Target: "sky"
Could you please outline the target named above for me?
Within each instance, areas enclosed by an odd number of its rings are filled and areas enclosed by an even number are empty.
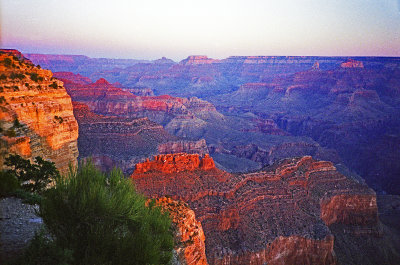
[[[179,61],[189,55],[207,55],[212,58],[225,58],[232,55],[290,55],[353,56],[400,56],[400,0],[138,0],[0,0],[0,44],[2,48],[15,48],[25,53],[82,54],[92,57],[152,59],[164,56]]]

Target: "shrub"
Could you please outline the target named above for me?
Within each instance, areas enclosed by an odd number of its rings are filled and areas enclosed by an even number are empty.
[[[54,119],[60,123],[60,124],[64,122],[62,121],[64,121],[62,117],[56,115],[55,117],[54,115]]]
[[[12,60],[10,58],[7,58],[3,59],[3,64],[7,67],[11,67],[12,63]]]
[[[53,82],[53,83],[48,86],[52,88],[54,89],[57,89],[58,87],[57,83],[55,82]]]
[[[55,187],[46,191],[40,208],[40,215],[59,246],[64,249],[72,249],[75,264],[167,264],[171,260],[173,243],[172,234],[170,230],[171,221],[167,215],[163,214],[159,208],[153,205],[145,206],[145,198],[136,192],[132,182],[124,178],[121,170],[114,170],[107,176],[94,167],[92,163],[88,162],[75,171],[71,170],[67,178],[57,178]]]
[[[16,73],[12,72],[10,75],[10,78],[14,80],[15,79],[24,79],[25,77],[25,75],[20,73]]]
[[[7,171],[11,174],[14,174],[22,183],[22,188],[29,192],[35,192],[42,193],[49,183],[57,177],[59,176],[59,173],[55,166],[53,162],[43,160],[41,157],[35,157],[35,162],[33,165],[29,160],[23,159],[21,156],[12,154],[5,159],[5,164],[11,168]]]
[[[10,137],[16,137],[16,133],[14,129],[15,128],[9,128],[5,133],[4,135]]]
[[[20,184],[18,180],[15,175],[5,171],[0,171],[0,195],[1,197],[8,196],[14,193],[20,186]]]
[[[40,76],[36,73],[30,73],[29,75],[31,80],[35,82],[43,81],[43,77]]]
[[[34,193],[28,192],[19,188],[20,189],[15,190],[12,194],[9,195],[12,195],[23,200],[21,202],[33,205],[39,205],[41,204],[42,196],[36,193]]]
[[[22,127],[22,125],[19,121],[18,118],[16,118],[13,123],[13,126],[17,128]]]

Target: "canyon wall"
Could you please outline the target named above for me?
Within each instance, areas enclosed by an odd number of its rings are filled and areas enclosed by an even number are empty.
[[[15,153],[29,159],[39,156],[54,162],[62,174],[68,173],[69,164],[76,165],[78,153],[77,143],[78,133],[78,124],[73,114],[71,99],[63,86],[62,82],[54,78],[51,71],[37,67],[27,60],[18,51],[0,50],[0,89],[1,109],[0,113],[1,127],[1,166],[8,153]]]

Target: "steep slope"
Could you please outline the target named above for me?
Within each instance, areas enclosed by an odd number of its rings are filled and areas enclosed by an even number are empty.
[[[2,167],[5,157],[10,153],[15,153],[27,158],[39,156],[54,162],[59,170],[63,173],[67,173],[69,164],[75,165],[77,161],[78,151],[77,147],[78,125],[74,117],[71,100],[64,87],[62,82],[53,78],[51,71],[35,67],[30,61],[23,58],[22,54],[14,50],[0,50],[0,101],[1,107],[0,111],[1,129],[1,144],[0,163]]]
[[[172,220],[172,224],[174,235],[174,253],[179,264],[184,265],[208,265],[205,253],[205,238],[201,223],[197,220],[194,212],[189,208],[187,204],[181,201],[175,201],[169,198],[163,197],[155,200],[155,204],[162,207],[163,210],[168,212]]]
[[[206,238],[206,253],[209,264],[335,264],[335,256],[333,251],[335,234],[330,230],[331,226],[341,224],[347,229],[356,228],[355,232],[350,237],[361,231],[369,237],[378,240],[379,226],[375,193],[365,185],[343,175],[336,170],[332,163],[313,160],[310,156],[286,160],[257,172],[245,174],[230,174],[215,168],[211,158],[207,156],[201,159],[198,155],[175,154],[157,156],[152,160],[137,165],[135,171],[131,176],[138,189],[148,196],[153,197],[169,196],[187,202],[202,224]],[[378,256],[382,253],[374,253]]]

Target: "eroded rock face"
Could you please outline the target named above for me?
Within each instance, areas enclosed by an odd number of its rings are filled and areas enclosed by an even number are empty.
[[[168,211],[169,215],[172,220],[172,226],[174,233],[174,249],[176,252],[178,259],[180,265],[208,265],[205,253],[205,238],[201,223],[196,218],[194,211],[190,209],[188,205],[181,201],[176,201],[169,198],[163,197],[155,200],[156,205],[161,206],[163,210]]]
[[[178,141],[174,141],[161,144],[158,145],[158,152],[161,154],[185,153],[190,154],[198,154],[202,156],[206,154],[208,154],[208,150],[205,139],[200,139],[202,140],[194,141],[182,140]]]
[[[335,264],[333,249],[334,237],[328,226],[334,224],[356,224],[360,226],[374,226],[378,223],[375,193],[364,184],[353,180],[339,173],[332,163],[314,160],[308,156],[292,159],[288,159],[257,172],[245,174],[230,174],[215,168],[204,170],[194,166],[200,164],[196,158],[193,163],[182,163],[188,167],[185,171],[182,165],[179,171],[163,170],[174,159],[183,162],[182,154],[168,156],[168,160],[158,158],[148,163],[158,165],[145,171],[141,165],[131,176],[138,189],[150,197],[170,196],[174,199],[183,200],[195,211],[197,218],[201,221],[206,237],[206,248],[207,260],[213,264]],[[186,160],[191,161],[191,155],[187,155]]]
[[[193,121],[196,125],[196,119],[217,118],[222,118],[222,115],[218,113],[213,105],[203,100],[196,98],[178,98],[167,95],[157,96],[138,96],[128,92],[130,89],[123,89],[116,87],[103,78],[101,78],[94,83],[86,85],[81,85],[72,83],[68,83],[66,86],[68,92],[74,101],[82,102],[89,106],[91,110],[98,114],[116,116],[130,117],[134,118],[147,117],[154,121],[163,125],[167,125],[173,119],[181,121]]]
[[[207,153],[201,160],[198,154],[176,153],[178,154],[172,154],[160,155],[154,156],[153,160],[148,160],[142,163],[137,164],[135,169],[135,173],[139,174],[153,171],[165,173],[175,173],[185,171],[192,171],[200,169],[205,170],[215,168],[212,158],[211,159]]]
[[[12,56],[18,53],[17,51],[11,52],[3,49],[0,53],[0,89],[1,108],[0,115],[2,131],[1,146],[1,163],[8,153],[15,153],[27,158],[39,156],[54,162],[61,173],[67,173],[70,162],[74,166],[77,162],[78,151],[77,147],[78,125],[73,115],[71,99],[63,86],[62,82],[54,78],[51,71],[37,68],[28,60],[23,59],[22,55],[18,56]]]
[[[94,162],[104,170],[111,170],[114,166],[118,166],[125,172],[132,172],[136,163],[143,161],[148,157],[157,154],[157,146],[164,142],[176,140],[176,138],[165,131],[161,125],[151,121],[147,118],[127,118],[112,116],[106,116],[93,113],[86,104],[77,102],[73,102],[74,114],[79,124],[79,132],[78,145],[80,152],[80,158],[93,158]]]

